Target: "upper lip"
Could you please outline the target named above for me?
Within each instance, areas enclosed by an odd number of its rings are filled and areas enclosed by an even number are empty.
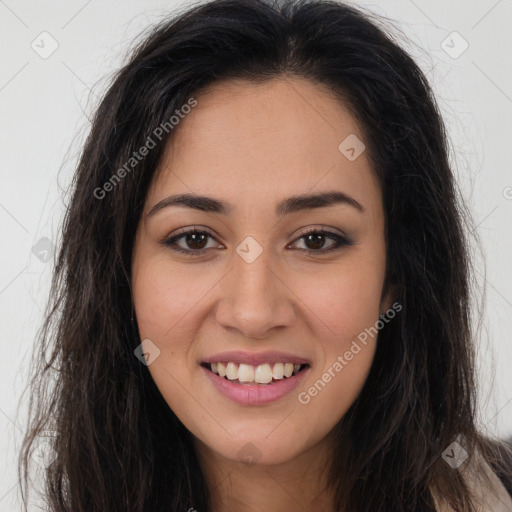
[[[239,364],[247,364],[256,366],[267,363],[277,363],[310,364],[307,359],[288,353],[277,351],[270,351],[258,353],[238,351],[229,351],[216,354],[204,360],[203,363],[233,362]]]

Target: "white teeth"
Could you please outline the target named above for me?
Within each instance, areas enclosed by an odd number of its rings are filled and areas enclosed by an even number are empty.
[[[249,383],[254,382],[260,384],[266,384],[270,383],[274,380],[280,380],[284,378],[288,378],[298,373],[301,366],[300,364],[284,363],[276,363],[272,365],[267,363],[257,366],[242,363],[239,365],[233,362],[223,363],[219,362],[210,364],[211,371],[232,381],[238,380],[241,383]]]
[[[266,384],[272,381],[272,370],[269,364],[267,363],[260,365],[256,368],[254,374],[254,379],[256,383]]]
[[[273,366],[273,370],[272,375],[274,379],[278,380],[283,379],[284,375],[284,365],[281,363],[277,363]]]
[[[238,367],[234,362],[230,362],[227,364],[226,371],[226,376],[229,380],[233,380],[238,379]]]
[[[242,364],[240,364],[238,371],[238,378],[240,382],[250,382],[254,381],[255,377],[255,373],[254,368],[252,365]]]

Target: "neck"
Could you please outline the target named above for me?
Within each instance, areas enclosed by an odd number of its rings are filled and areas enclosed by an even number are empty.
[[[210,496],[210,504],[212,512],[255,512],[263,510],[267,512],[281,512],[285,510],[302,510],[306,512],[335,512],[333,492],[327,490],[327,472],[332,452],[328,445],[327,439],[303,452],[291,460],[283,463],[266,465],[258,464],[251,465],[237,460],[228,459],[213,451],[199,440],[195,439],[196,450],[205,476]]]

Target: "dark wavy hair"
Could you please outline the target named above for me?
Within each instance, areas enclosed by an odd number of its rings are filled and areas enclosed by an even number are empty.
[[[298,77],[327,86],[351,112],[363,130],[367,152],[382,190],[386,224],[387,269],[385,287],[392,286],[394,298],[403,308],[380,332],[372,368],[359,396],[335,428],[336,446],[330,462],[329,485],[335,492],[337,510],[384,512],[435,510],[434,494],[448,501],[456,511],[474,511],[471,490],[462,475],[446,463],[440,455],[457,438],[471,455],[480,452],[510,490],[512,477],[503,457],[505,445],[477,430],[474,372],[474,321],[470,315],[472,266],[469,247],[470,216],[459,195],[448,160],[449,148],[439,109],[423,72],[376,16],[334,1],[218,0],[188,5],[151,28],[113,78],[97,109],[72,182],[72,200],[67,208],[45,321],[39,332],[30,381],[30,414],[18,465],[24,503],[28,487],[31,452],[46,433],[57,458],[44,470],[45,496],[51,512],[127,512],[212,510],[209,491],[188,431],[165,402],[148,371],[133,352],[140,343],[131,290],[131,263],[135,234],[147,192],[166,145],[175,132],[168,129],[154,148],[104,194],[97,193],[146,141],[152,130],[164,123],[193,96],[220,80],[238,79],[254,83]]]

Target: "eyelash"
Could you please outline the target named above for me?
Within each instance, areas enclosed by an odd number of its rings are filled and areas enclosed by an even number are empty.
[[[325,235],[329,238],[333,239],[336,243],[331,248],[317,250],[299,249],[297,250],[307,253],[308,255],[323,254],[329,253],[343,248],[343,247],[355,245],[350,240],[345,237],[332,232],[326,231],[322,229],[311,229],[303,234],[291,243],[294,243],[312,234],[320,234]],[[177,246],[176,242],[181,239],[190,234],[205,234],[212,238],[215,238],[209,232],[194,228],[183,231],[161,242],[174,251],[185,254],[192,257],[196,257],[200,256],[210,249],[184,249]]]

